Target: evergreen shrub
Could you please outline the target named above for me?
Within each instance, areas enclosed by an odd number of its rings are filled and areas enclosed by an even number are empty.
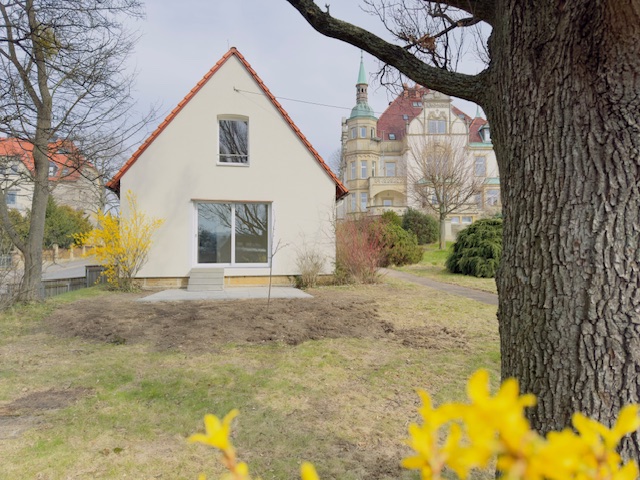
[[[422,250],[418,244],[416,235],[403,229],[402,227],[396,224],[380,220],[371,224],[372,235],[379,239],[382,246],[381,266],[384,267],[391,265],[399,266],[418,263],[422,258]]]
[[[460,232],[446,263],[446,267],[450,272],[486,278],[495,277],[502,253],[502,219],[481,219]]]
[[[431,216],[414,209],[409,208],[402,218],[402,228],[407,231],[413,233],[417,236],[418,244],[423,245],[437,241],[439,236],[439,223],[435,218]]]
[[[396,212],[392,211],[389,210],[384,212],[381,217],[382,221],[400,226],[402,226],[402,219]]]

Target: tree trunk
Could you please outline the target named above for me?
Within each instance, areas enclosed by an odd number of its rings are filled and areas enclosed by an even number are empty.
[[[442,250],[446,249],[446,214],[440,214],[439,217],[439,249]]]
[[[533,427],[543,432],[568,426],[573,412],[580,411],[610,425],[623,405],[640,402],[640,186],[640,4],[635,0],[562,1],[544,0],[535,5],[517,0],[499,0],[495,11],[503,12],[495,22],[490,42],[492,89],[483,105],[490,123],[500,169],[504,222],[503,262],[497,277],[503,378],[518,377],[522,389],[537,395],[539,404],[529,413]],[[640,446],[638,433],[623,440],[623,456],[639,460]]]

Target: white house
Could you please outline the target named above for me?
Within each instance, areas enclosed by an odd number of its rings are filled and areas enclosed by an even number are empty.
[[[50,142],[47,154],[49,158],[49,186],[51,195],[59,205],[64,205],[83,212],[94,224],[96,212],[100,210],[99,196],[103,188],[101,176],[94,166],[82,156],[73,143],[58,141]],[[27,141],[10,138],[0,138],[0,188],[8,209],[14,209],[24,215],[31,207],[34,185],[34,173],[33,144]]]
[[[315,250],[324,257],[323,273],[331,274],[335,257],[334,218],[336,200],[347,194],[347,190],[310,144],[246,60],[235,48],[231,48],[187,95],[131,157],[107,186],[117,193],[131,191],[136,195],[139,209],[151,216],[164,219],[164,223],[154,236],[147,263],[138,275],[146,286],[178,286],[196,289],[201,276],[224,276],[225,285],[266,283],[271,270],[275,282],[287,283],[300,272],[296,261],[303,251]]]

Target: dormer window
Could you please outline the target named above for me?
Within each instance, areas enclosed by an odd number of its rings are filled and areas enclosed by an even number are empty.
[[[50,161],[49,163],[48,176],[50,177],[54,177],[56,174],[58,170],[58,167],[54,162]]]
[[[408,121],[409,117],[407,114],[403,114],[403,120]]]
[[[484,143],[491,143],[491,141],[490,130],[489,125],[484,125],[479,129],[479,133],[481,138]]]
[[[396,135],[393,133],[389,133],[388,135],[388,139],[391,140],[396,140]]]
[[[417,102],[413,102],[413,107],[422,107],[422,102],[416,101]]]
[[[244,119],[228,119],[224,118],[219,120],[219,163],[248,165],[248,120]]]
[[[7,156],[3,157],[0,157],[0,175],[5,176],[9,175],[13,173],[18,173],[18,164],[20,160],[20,156]]]

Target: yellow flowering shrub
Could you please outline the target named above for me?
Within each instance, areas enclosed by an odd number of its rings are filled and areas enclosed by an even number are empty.
[[[410,425],[408,444],[414,453],[401,461],[404,469],[419,470],[422,479],[440,480],[446,467],[451,470],[461,479],[468,479],[472,470],[488,468],[492,459],[497,458],[497,469],[506,480],[635,480],[638,476],[638,465],[632,461],[624,464],[616,449],[622,437],[640,428],[638,405],[629,405],[622,409],[614,426],[609,428],[579,413],[574,414],[572,421],[574,430],[568,428],[560,432],[550,432],[546,438],[533,431],[524,415],[524,408],[535,405],[535,398],[532,394],[520,395],[517,381],[513,379],[506,380],[495,395],[490,395],[489,376],[487,370],[478,370],[470,379],[467,386],[468,403],[449,403],[434,407],[428,394],[422,390],[418,392],[423,404],[418,410],[422,423]],[[233,410],[221,421],[211,414],[205,417],[205,434],[195,434],[188,440],[206,444],[222,451],[222,462],[229,471],[224,479],[247,480],[251,478],[246,464],[237,462],[234,449],[229,440],[230,423],[239,411]],[[301,465],[301,480],[320,480],[312,464],[306,462]],[[207,480],[202,474],[198,480]]]
[[[104,275],[109,285],[113,288],[120,290],[129,291],[133,289],[133,280],[140,269],[146,262],[151,243],[152,234],[164,223],[161,219],[150,218],[138,208],[136,197],[131,191],[127,191],[125,197],[127,208],[127,214],[120,217],[111,214],[99,213],[97,220],[98,227],[88,233],[75,236],[76,243],[94,245],[93,253],[101,264],[105,266]]]

